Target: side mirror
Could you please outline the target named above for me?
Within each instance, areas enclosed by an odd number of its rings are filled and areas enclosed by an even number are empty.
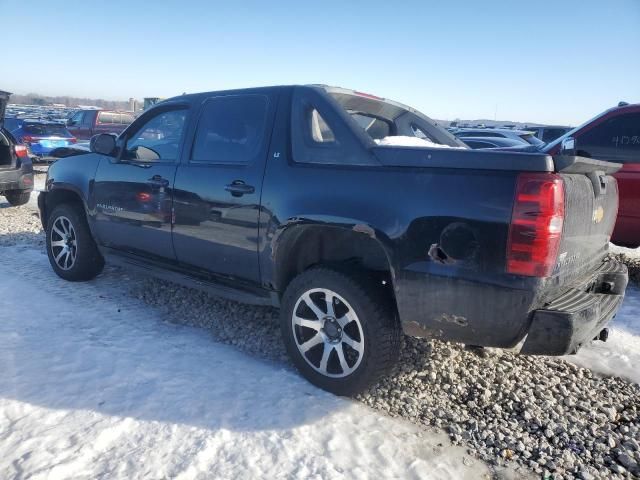
[[[72,126],[76,124],[76,121],[71,119],[70,119],[68,120],[67,121],[67,126]]]
[[[575,156],[577,151],[576,146],[576,139],[573,137],[568,137],[563,139],[561,145],[560,153],[563,155],[570,155]]]
[[[93,136],[90,140],[90,148],[91,152],[109,156],[113,156],[116,149],[116,136],[112,134],[99,134]]]

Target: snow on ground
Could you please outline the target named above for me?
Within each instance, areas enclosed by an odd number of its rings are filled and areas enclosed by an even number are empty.
[[[286,367],[251,358],[228,346],[213,342],[206,331],[163,322],[161,314],[126,294],[134,280],[116,271],[90,282],[73,284],[61,281],[51,271],[44,254],[36,250],[1,247],[0,252],[0,470],[0,478],[291,478],[482,478],[490,473],[484,464],[465,455],[463,448],[451,446],[443,434],[433,433],[316,389]]]
[[[578,365],[608,375],[614,375],[626,378],[640,384],[640,289],[636,286],[630,284],[627,288],[623,304],[614,319],[609,325],[610,336],[607,342],[594,342],[585,346],[576,355],[564,356],[565,359]]]
[[[610,253],[615,254],[623,254],[628,257],[636,259],[640,258],[640,248],[628,248],[615,245],[610,242],[609,247]]]

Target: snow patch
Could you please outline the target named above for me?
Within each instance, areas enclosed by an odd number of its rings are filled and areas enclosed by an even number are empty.
[[[375,139],[376,143],[381,146],[397,146],[410,147],[433,148],[441,148],[450,149],[448,148],[464,149],[464,147],[453,147],[446,145],[435,143],[426,139],[410,136],[388,136],[381,139]]]
[[[605,342],[595,341],[582,347],[577,354],[562,357],[566,360],[588,369],[607,375],[623,377],[640,384],[640,288],[631,285],[627,287],[624,301],[616,316],[608,326],[610,331],[609,339]]]
[[[161,313],[128,295],[134,279],[111,269],[92,282],[70,283],[55,277],[44,254],[28,248],[15,255],[15,248],[0,248],[0,382],[0,478],[443,478],[475,478],[491,476],[487,465],[466,455],[464,447],[452,447],[445,433],[430,432],[404,421],[393,419],[353,401],[339,398],[313,387],[288,367],[252,358],[228,346],[213,342],[206,331],[167,323]]]
[[[640,259],[640,247],[635,249],[618,246],[610,242],[609,247],[609,252],[612,254],[623,254],[628,257],[634,259]]]

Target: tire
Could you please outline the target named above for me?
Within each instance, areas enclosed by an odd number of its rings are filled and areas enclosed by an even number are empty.
[[[26,192],[18,190],[13,191],[9,191],[4,193],[4,197],[5,196],[9,204],[13,206],[19,206],[24,205],[28,203],[30,198],[31,192]]]
[[[287,288],[282,298],[280,318],[283,339],[291,360],[303,376],[314,385],[340,396],[352,396],[367,389],[390,371],[396,364],[400,354],[402,332],[391,300],[379,286],[356,273],[347,273],[322,267],[317,267],[306,271],[294,278]],[[333,300],[327,301],[330,296]]]
[[[98,249],[90,231],[83,208],[74,204],[61,204],[54,208],[47,220],[46,239],[47,254],[52,268],[59,277],[69,281],[86,281],[95,278],[104,269],[104,260]]]

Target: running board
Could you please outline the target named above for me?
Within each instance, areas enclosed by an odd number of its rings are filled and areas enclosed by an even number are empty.
[[[171,268],[160,262],[145,259],[131,254],[117,252],[107,248],[100,248],[101,252],[109,264],[138,272],[142,274],[206,292],[211,295],[246,304],[279,307],[279,298],[277,294],[260,288],[237,288],[209,278],[204,278],[184,272],[179,267]]]

